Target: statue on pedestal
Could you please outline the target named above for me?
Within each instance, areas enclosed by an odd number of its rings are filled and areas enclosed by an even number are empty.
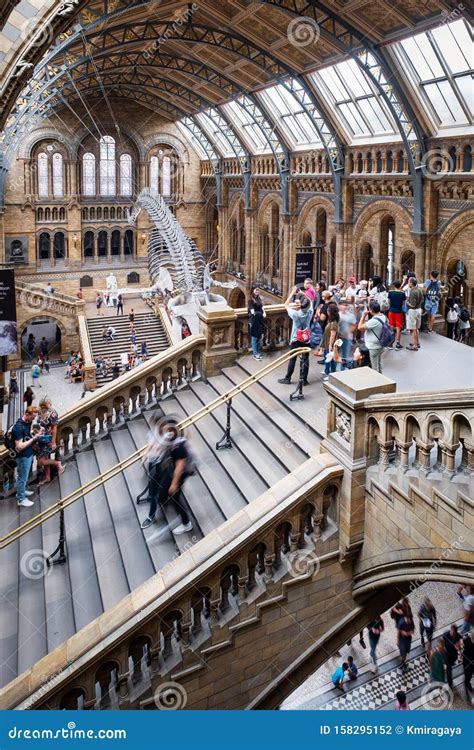
[[[116,290],[118,289],[118,285],[117,280],[114,274],[112,273],[107,277],[106,282],[107,290],[112,293],[117,291]]]

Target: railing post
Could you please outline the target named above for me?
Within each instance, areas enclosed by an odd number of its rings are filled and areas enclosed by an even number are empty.
[[[198,315],[200,322],[201,332],[206,338],[206,344],[202,360],[203,373],[206,378],[218,373],[222,368],[231,366],[235,363],[237,355],[235,347],[235,323],[237,316],[236,311],[223,303],[215,303],[211,305],[202,306],[198,311]]]
[[[232,399],[227,400],[226,426],[222,438],[216,443],[216,450],[223,448],[232,448],[233,444],[231,438],[231,415]]]
[[[340,540],[342,561],[358,552],[364,540],[366,474],[370,461],[367,448],[368,444],[368,429],[367,420],[370,415],[370,396],[396,392],[396,383],[385,376],[369,368],[361,368],[334,373],[324,385],[329,397],[328,413],[326,437],[321,444],[321,451],[331,453],[344,468],[340,494]],[[392,444],[391,441],[386,453],[387,461]]]

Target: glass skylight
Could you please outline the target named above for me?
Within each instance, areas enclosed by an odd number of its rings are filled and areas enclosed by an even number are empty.
[[[197,115],[197,119],[203,127],[207,135],[212,141],[222,156],[227,158],[236,156],[231,144],[223,132],[215,123],[207,113],[202,113]]]
[[[273,121],[280,125],[289,144],[296,150],[311,147],[318,147],[322,146],[319,136],[312,119],[301,106],[298,101],[285,86],[279,84],[263,91],[258,94],[272,117]]]
[[[212,156],[207,154],[203,146],[199,140],[186,124],[187,118],[185,120],[181,120],[176,123],[179,129],[183,135],[188,141],[192,146],[198,155],[202,160],[208,160]]]
[[[431,31],[422,33],[405,40],[395,46],[412,76],[412,79],[422,92],[426,103],[440,128],[446,128],[451,126],[472,124],[474,107],[473,100],[474,94],[472,60],[472,39],[469,25],[463,20],[458,20],[450,24],[443,24]]]
[[[271,149],[264,132],[242,105],[235,101],[223,105],[223,109],[230,117],[234,127],[253,154],[271,153]]]
[[[397,132],[388,110],[382,99],[376,95],[366,75],[353,59],[326,68],[307,76],[316,89],[334,106],[334,111],[344,129],[351,139],[371,139],[377,136],[389,135],[393,136]]]

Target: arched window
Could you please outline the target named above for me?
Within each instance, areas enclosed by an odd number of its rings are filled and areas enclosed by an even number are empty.
[[[96,192],[95,158],[95,156],[91,153],[86,153],[83,157],[83,194],[86,196],[95,196]]]
[[[130,154],[122,154],[120,158],[120,191],[121,195],[126,196],[132,196],[132,160]]]
[[[115,141],[113,137],[109,136],[103,136],[100,140],[100,194],[103,196],[115,196],[116,192],[115,152]]]
[[[56,198],[63,197],[64,193],[63,184],[63,158],[61,154],[55,153],[53,156],[53,171],[52,175],[53,179],[53,196]]]
[[[107,232],[103,230],[98,233],[98,257],[107,257]]]
[[[65,236],[63,232],[57,232],[54,236],[53,246],[54,252],[54,259],[63,259],[65,256]]]
[[[120,230],[113,230],[111,236],[111,256],[120,256]]]
[[[124,240],[124,255],[133,255],[134,249],[134,245],[133,230],[128,229],[125,233]]]
[[[169,197],[171,194],[171,160],[169,156],[164,156],[162,162],[162,193],[164,197]]]
[[[152,156],[150,160],[150,190],[155,194],[159,194],[159,160],[157,156]]]
[[[48,178],[48,158],[46,153],[43,152],[39,153],[37,158],[38,164],[38,197],[48,197],[49,193]]]
[[[88,258],[94,256],[94,235],[92,231],[87,231],[84,236],[84,257]]]
[[[39,235],[38,250],[39,260],[44,260],[49,259],[50,255],[50,248],[51,242],[49,233],[44,232]]]

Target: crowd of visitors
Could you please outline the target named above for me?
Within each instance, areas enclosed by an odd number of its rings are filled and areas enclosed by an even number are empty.
[[[409,272],[403,279],[397,279],[388,287],[379,276],[358,281],[354,275],[328,288],[322,279],[315,286],[310,278],[306,279],[301,287],[293,286],[284,305],[291,320],[290,349],[311,346],[318,359],[318,364],[324,364],[323,381],[340,366],[340,370],[367,365],[381,373],[383,356],[385,349],[396,351],[404,349],[415,352],[421,349],[420,332],[424,318],[426,334],[433,333],[433,326],[444,290],[437,271],[433,270],[429,278],[420,284],[414,274]],[[262,360],[262,341],[266,324],[266,312],[258,287],[253,287],[248,302],[249,331],[253,357],[257,360]],[[466,343],[470,327],[469,312],[459,298],[445,300],[447,336]],[[295,365],[295,358],[291,358],[286,374],[279,382],[290,385]],[[302,363],[303,380],[307,383],[310,357],[305,353]],[[402,332],[411,337],[405,347],[402,343]]]
[[[466,698],[469,703],[474,703],[474,690],[472,683],[474,672],[474,587],[460,584],[457,589],[457,594],[462,604],[462,625],[451,624],[433,644],[433,636],[437,626],[437,611],[430,597],[424,597],[419,607],[415,618],[409,599],[405,597],[392,607],[390,613],[396,632],[396,641],[400,656],[399,668],[404,675],[410,670],[409,661],[417,620],[420,634],[421,644],[425,649],[429,670],[429,681],[433,688],[445,684],[453,690],[453,669],[458,663],[462,663]],[[367,624],[368,639],[373,672],[378,672],[377,650],[381,637],[385,630],[385,624],[382,616],[377,616]],[[344,692],[344,684],[358,678],[358,669],[353,658],[350,654],[335,670],[331,678],[333,685]],[[408,706],[405,693],[401,691],[397,695],[395,710],[406,710]],[[362,647],[366,648],[362,630],[358,638]]]

